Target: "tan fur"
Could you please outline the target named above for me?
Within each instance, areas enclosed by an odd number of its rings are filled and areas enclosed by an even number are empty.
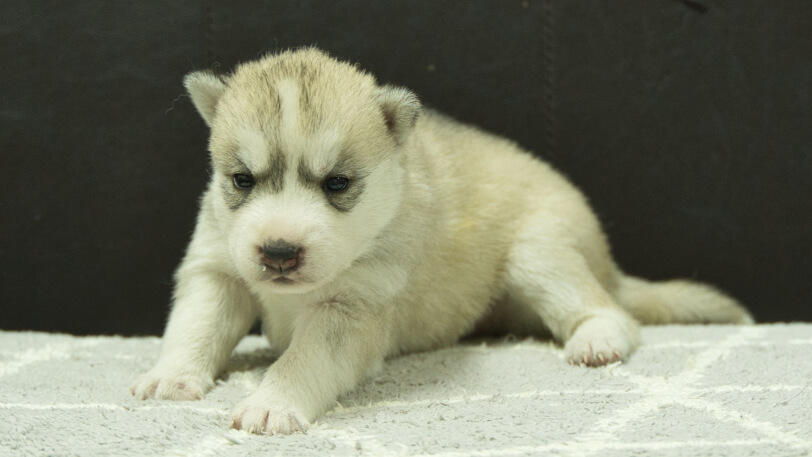
[[[286,433],[302,430],[391,355],[449,345],[473,331],[551,336],[563,344],[569,362],[600,366],[627,357],[637,347],[638,320],[644,323],[689,322],[753,322],[745,310],[732,299],[707,286],[685,281],[653,283],[624,275],[614,263],[600,225],[580,192],[556,171],[509,142],[427,110],[405,89],[377,85],[371,76],[312,49],[278,54],[239,66],[230,77],[219,79],[207,72],[187,75],[186,85],[198,110],[212,129],[210,143],[214,175],[203,199],[197,228],[178,274],[175,299],[158,365],[137,379],[131,391],[139,398],[192,399],[203,397],[240,338],[259,316],[270,344],[280,354],[257,391],[235,409],[233,427],[259,433]],[[281,280],[265,267],[262,247],[279,239],[302,247],[299,267]],[[233,175],[249,172],[257,181],[250,191],[236,190]],[[349,178],[349,188],[340,192],[326,191],[325,184],[333,175]]]

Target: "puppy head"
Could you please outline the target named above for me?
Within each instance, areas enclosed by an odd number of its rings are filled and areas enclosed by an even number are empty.
[[[237,269],[246,281],[257,282],[279,293],[305,292],[329,281],[370,250],[376,237],[393,218],[400,203],[403,181],[398,152],[412,131],[421,106],[415,96],[404,89],[378,86],[373,77],[311,48],[274,55],[241,65],[228,77],[219,77],[207,72],[193,72],[183,80],[194,104],[211,130],[209,146],[214,171],[211,184],[216,196],[216,215],[228,235],[229,252]]]

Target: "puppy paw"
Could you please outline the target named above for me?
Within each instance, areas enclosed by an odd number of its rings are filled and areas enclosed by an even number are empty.
[[[174,373],[159,369],[154,369],[141,375],[135,380],[130,389],[131,394],[140,400],[153,399],[186,401],[202,399],[207,391],[214,385],[213,380],[187,373]]]
[[[303,414],[275,402],[263,401],[262,395],[253,394],[237,406],[232,417],[232,428],[255,434],[273,435],[277,434],[306,433],[310,425]]]
[[[601,366],[625,359],[633,349],[635,338],[629,334],[629,330],[615,320],[602,317],[594,317],[582,323],[566,344],[564,349],[567,361],[574,365]]]

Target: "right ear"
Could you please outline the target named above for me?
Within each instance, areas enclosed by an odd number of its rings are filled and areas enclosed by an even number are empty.
[[[208,71],[196,71],[186,75],[183,82],[196,108],[208,126],[210,126],[215,115],[217,103],[227,87],[225,82],[213,73]]]

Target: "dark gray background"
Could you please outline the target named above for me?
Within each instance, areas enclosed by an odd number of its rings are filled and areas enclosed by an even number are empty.
[[[182,90],[181,79],[188,71],[215,66],[227,72],[234,64],[279,49],[313,44],[372,71],[381,81],[404,85],[416,91],[426,104],[514,140],[557,166],[586,192],[607,228],[617,259],[627,271],[653,279],[688,277],[715,283],[745,302],[760,320],[812,320],[812,236],[812,5],[805,1],[712,0],[568,1],[399,0],[281,1],[118,1],[100,2],[4,0],[0,22],[0,225],[3,234],[0,261],[0,328],[92,333],[157,334],[162,330],[170,298],[172,276],[193,227],[198,197],[207,180],[206,129]]]

